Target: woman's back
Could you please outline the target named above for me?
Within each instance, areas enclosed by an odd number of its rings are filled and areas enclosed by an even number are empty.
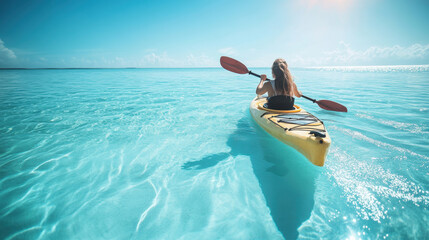
[[[266,105],[266,107],[270,109],[281,110],[290,110],[294,109],[294,98],[290,96],[286,95],[278,94],[276,90],[275,81],[276,80],[270,80],[270,83],[274,93],[274,95],[270,97],[268,97]]]
[[[256,90],[257,95],[261,95],[268,92],[267,108],[279,110],[289,110],[293,109],[294,101],[294,96],[301,97],[301,93],[297,89],[296,85],[293,80],[292,76],[284,59],[276,59],[273,64],[272,69],[272,74],[275,80],[267,82],[265,82],[266,78],[266,75],[261,75],[261,81]]]

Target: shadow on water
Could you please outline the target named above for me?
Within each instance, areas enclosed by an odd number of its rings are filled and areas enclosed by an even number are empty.
[[[198,170],[203,169],[214,166],[220,162],[226,159],[230,156],[230,153],[225,152],[221,152],[223,153],[220,153],[209,155],[205,157],[198,161],[193,161],[185,163],[182,167],[182,169],[191,170]]]
[[[197,170],[211,167],[231,156],[245,155],[250,157],[254,172],[259,182],[262,191],[265,197],[267,204],[271,211],[271,215],[279,230],[286,239],[296,239],[298,236],[298,229],[302,223],[309,218],[314,204],[315,180],[321,168],[314,166],[298,152],[270,136],[256,124],[252,120],[250,114],[245,114],[247,115],[238,121],[237,128],[229,137],[227,143],[231,149],[230,152],[225,152],[209,155],[199,160],[185,163],[182,168],[188,170]]]

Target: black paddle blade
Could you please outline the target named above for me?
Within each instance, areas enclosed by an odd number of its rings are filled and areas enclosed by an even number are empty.
[[[245,65],[238,61],[229,57],[223,56],[220,59],[220,63],[223,68],[229,71],[240,74],[245,74],[249,73],[249,71]]]
[[[347,108],[344,106],[338,103],[328,100],[319,100],[315,102],[323,109],[331,111],[343,112],[347,112]]]

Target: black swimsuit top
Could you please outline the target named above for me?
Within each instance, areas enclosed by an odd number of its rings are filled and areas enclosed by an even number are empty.
[[[289,96],[283,95],[275,95],[277,96],[268,97],[267,99],[267,103],[263,106],[269,109],[280,110],[293,110],[294,108],[294,98]]]

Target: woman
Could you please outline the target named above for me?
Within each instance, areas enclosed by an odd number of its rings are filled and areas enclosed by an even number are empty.
[[[261,75],[261,80],[259,84],[256,89],[256,94],[260,95],[268,93],[268,100],[265,106],[270,109],[283,110],[289,110],[294,109],[294,96],[301,97],[302,95],[300,91],[298,91],[297,87],[293,80],[292,76],[284,59],[276,59],[273,64],[272,69],[272,73],[274,80],[270,80],[269,82],[265,82],[267,75]]]

